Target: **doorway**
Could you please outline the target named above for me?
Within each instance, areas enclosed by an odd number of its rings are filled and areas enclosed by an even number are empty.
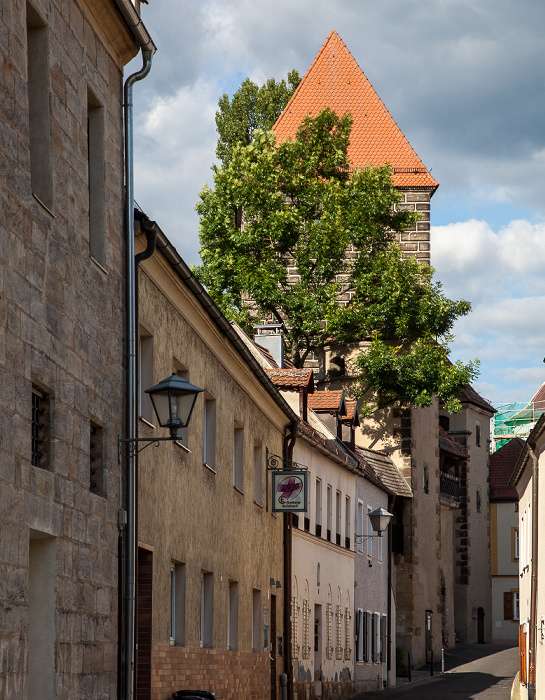
[[[479,607],[477,611],[478,638],[478,644],[485,644],[484,620],[485,616],[484,608]]]

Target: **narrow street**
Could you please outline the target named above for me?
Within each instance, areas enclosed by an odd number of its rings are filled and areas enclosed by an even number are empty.
[[[353,700],[386,700],[390,698],[409,700],[441,700],[445,698],[455,697],[459,700],[510,700],[512,683],[518,669],[518,647],[505,648],[492,645],[462,645],[449,653],[446,660],[447,671],[442,674],[434,671],[435,675],[422,677],[421,670],[413,674],[413,682],[401,684],[394,688],[380,692],[357,695]]]

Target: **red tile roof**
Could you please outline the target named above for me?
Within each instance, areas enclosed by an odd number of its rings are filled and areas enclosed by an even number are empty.
[[[399,188],[429,188],[435,190],[438,185],[415,152],[344,43],[336,32],[332,30],[294,94],[273,128],[279,141],[294,137],[304,117],[309,113],[314,117],[327,106],[341,116],[348,112],[354,118],[348,153],[351,166],[358,168],[388,164],[394,169],[393,182]]]
[[[335,390],[331,391],[319,391],[308,397],[308,406],[313,410],[317,412],[338,412],[340,408],[345,413],[345,408],[344,394],[343,390]]]
[[[304,369],[266,369],[265,371],[273,383],[279,388],[292,389],[299,389],[308,388],[312,393],[314,390],[314,385],[312,369]]]
[[[457,457],[467,460],[469,459],[469,455],[465,447],[454,441],[443,428],[439,427],[439,446],[441,450]]]
[[[254,345],[265,358],[273,368],[279,368],[277,363],[268,349],[258,343],[254,341]],[[284,369],[294,369],[293,363],[288,359],[284,357]]]
[[[371,472],[385,487],[389,492],[397,495],[410,498],[413,496],[411,488],[391,459],[386,453],[372,450],[366,448],[356,447],[356,453],[360,458],[360,465],[363,461],[362,467],[365,472]]]
[[[487,411],[491,413],[496,413],[496,409],[494,409],[492,405],[479,395],[471,385],[467,385],[460,395],[459,398],[462,403],[471,403],[476,406],[482,408]]]
[[[516,488],[509,485],[510,480],[526,442],[519,437],[515,437],[507,442],[499,449],[490,456],[490,467],[489,476],[491,493],[490,498],[491,501],[518,501],[518,494]]]

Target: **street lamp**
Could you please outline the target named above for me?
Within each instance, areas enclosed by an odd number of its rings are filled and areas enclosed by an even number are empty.
[[[144,391],[149,395],[160,426],[170,428],[170,437],[140,438],[124,438],[118,437],[118,456],[121,460],[121,447],[124,442],[129,444],[129,457],[133,456],[152,444],[158,445],[162,441],[175,441],[181,439],[177,431],[188,426],[198,395],[204,390],[192,384],[187,380],[174,373],[172,375],[164,379],[154,386]],[[147,442],[139,450],[135,445],[140,442]]]
[[[155,386],[145,390],[150,397],[160,426],[169,428],[172,440],[179,440],[178,430],[187,427],[195,405],[197,396],[204,390],[193,385],[187,380],[174,373],[169,377],[164,379]]]
[[[378,533],[375,535],[356,535],[355,538],[356,542],[363,542],[372,537],[382,537],[383,530],[386,530],[393,515],[381,507],[379,507],[368,514],[373,530]]]

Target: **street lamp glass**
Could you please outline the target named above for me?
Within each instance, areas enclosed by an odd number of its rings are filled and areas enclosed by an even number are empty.
[[[387,527],[393,515],[381,507],[380,507],[368,514],[374,531],[378,532],[379,536]]]
[[[169,428],[173,437],[177,437],[178,429],[186,427],[189,422],[198,394],[204,390],[191,384],[185,379],[173,373],[170,377],[166,378],[153,387],[144,391],[149,394],[160,426]]]

